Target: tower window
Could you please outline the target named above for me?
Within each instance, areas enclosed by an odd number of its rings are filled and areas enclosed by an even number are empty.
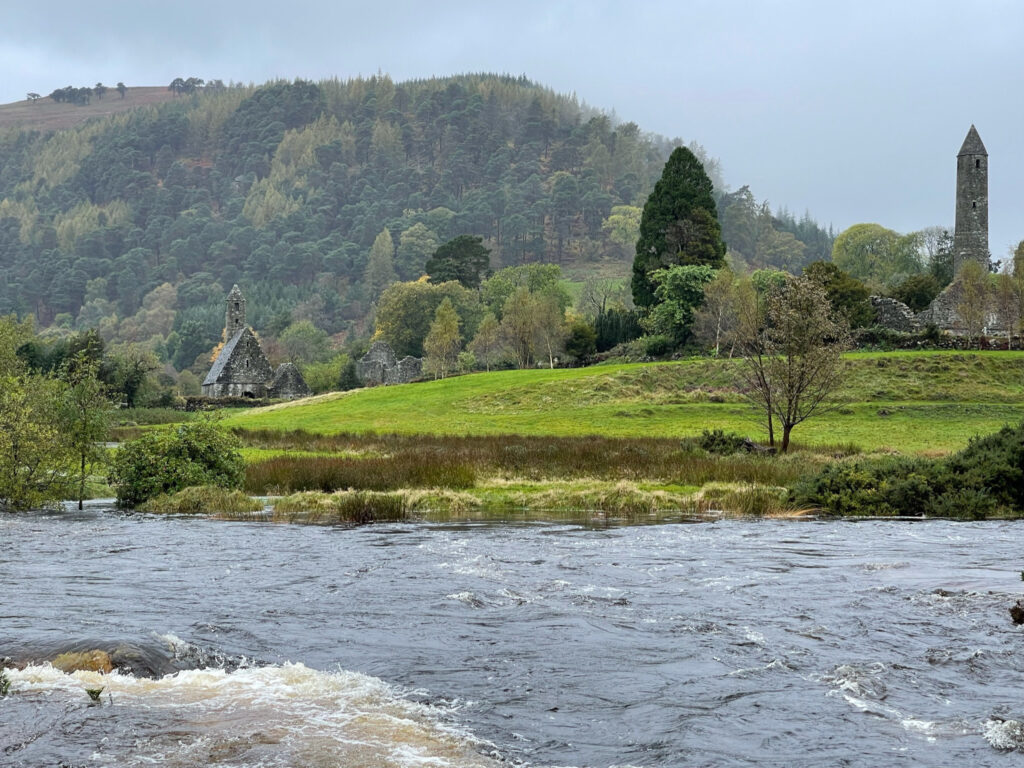
[[[977,208],[977,204],[975,200],[973,203],[972,201],[972,209],[976,209]]]
[[[239,304],[240,303],[236,302],[234,304],[234,310],[237,311],[239,310]]]
[[[976,159],[975,164],[976,169],[980,169],[980,164],[981,166],[980,159]]]

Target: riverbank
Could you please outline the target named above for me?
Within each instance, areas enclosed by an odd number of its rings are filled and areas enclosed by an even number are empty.
[[[692,360],[675,363],[601,366],[591,368],[501,372],[330,395],[225,415],[223,422],[240,438],[246,467],[244,491],[251,496],[288,497],[269,519],[294,522],[344,523],[374,520],[487,518],[584,519],[595,516],[642,522],[712,514],[791,516],[814,510],[853,515],[920,514],[944,517],[1016,517],[1016,501],[989,502],[984,484],[972,495],[955,486],[959,481],[939,466],[944,457],[967,446],[968,440],[1024,418],[1024,352],[901,352],[849,354],[843,405],[798,427],[790,455],[773,456],[741,437],[763,438],[756,415],[733,384],[738,361]],[[163,501],[160,511],[267,516],[255,502],[211,501],[201,495]],[[864,469],[880,489],[867,492],[856,486]],[[899,488],[905,499],[890,505],[885,487]],[[912,508],[918,497],[931,505],[916,513]],[[836,466],[824,485],[816,481]],[[629,422],[630,432],[621,436],[622,422]],[[908,473],[920,487],[902,482]]]

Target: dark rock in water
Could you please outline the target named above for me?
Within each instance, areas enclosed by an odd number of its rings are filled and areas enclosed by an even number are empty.
[[[1018,600],[1016,604],[1010,608],[1010,612],[1011,618],[1015,624],[1019,625],[1024,624],[1024,601]]]

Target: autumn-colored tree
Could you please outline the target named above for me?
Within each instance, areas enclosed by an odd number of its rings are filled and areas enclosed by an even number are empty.
[[[501,331],[503,339],[514,356],[518,367],[526,369],[532,362],[536,337],[536,316],[537,304],[536,299],[526,286],[520,286],[507,299],[502,310]]]
[[[995,274],[993,290],[993,306],[1000,327],[1006,331],[1008,336],[1008,348],[1012,349],[1014,332],[1021,313],[1020,305],[1021,299],[1017,282],[1012,274],[1008,273]]]
[[[502,350],[500,327],[498,322],[493,313],[487,312],[481,321],[476,334],[469,344],[469,349],[474,355],[478,363],[484,365],[486,371],[490,371],[491,366],[495,364],[501,358]]]
[[[427,372],[433,374],[435,378],[444,378],[455,366],[462,343],[462,338],[459,328],[459,319],[451,299],[446,297],[438,307],[424,343],[425,360],[424,365]]]

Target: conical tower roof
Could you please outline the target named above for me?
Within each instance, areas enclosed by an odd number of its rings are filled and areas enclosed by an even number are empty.
[[[242,298],[242,294],[238,285],[234,284],[230,292],[229,293],[228,298]]]
[[[974,125],[972,124],[967,134],[960,150],[957,156],[972,155],[978,155],[987,156],[987,151]]]

